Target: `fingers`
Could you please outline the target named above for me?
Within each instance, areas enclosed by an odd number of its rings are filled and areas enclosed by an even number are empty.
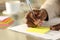
[[[26,23],[28,26],[29,27],[34,27],[35,24],[34,23],[35,20],[32,14],[32,12],[29,12],[26,17],[27,21]]]
[[[27,17],[27,20],[31,19],[33,22],[37,20],[38,19],[37,16],[37,14],[38,16],[40,11],[38,10],[34,10],[28,13],[26,19]]]
[[[49,28],[52,30],[54,30],[59,31],[60,29],[60,24],[56,24],[58,25],[54,25]]]
[[[27,15],[26,19],[33,22],[35,21],[35,17],[34,19],[32,12],[29,12]]]
[[[29,21],[28,21],[25,23],[29,26],[27,27],[33,27],[34,28],[38,26],[33,23]]]
[[[27,23],[29,27],[34,26],[38,26],[38,24],[42,21],[46,19],[47,15],[47,11],[44,9],[40,10],[34,10],[29,12],[26,17],[27,21],[26,23]]]
[[[34,11],[30,11],[27,15],[26,20],[27,18],[27,23],[29,26],[32,25],[38,25],[40,22],[42,18],[43,20],[44,14],[43,12],[45,11],[37,10],[32,10]]]
[[[45,9],[41,9],[39,13],[38,18],[42,20],[45,20],[47,16],[47,11]]]
[[[29,12],[26,17],[27,21],[26,24],[27,22],[28,26],[35,26],[40,22],[37,22],[38,18],[37,20],[37,15],[40,13],[36,10],[32,10],[34,11]]]

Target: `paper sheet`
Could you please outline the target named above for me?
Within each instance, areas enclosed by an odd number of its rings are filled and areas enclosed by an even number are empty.
[[[44,34],[48,32],[49,30],[50,32],[50,28],[48,27],[41,27],[39,28],[29,28],[25,31],[29,32],[41,34]]]

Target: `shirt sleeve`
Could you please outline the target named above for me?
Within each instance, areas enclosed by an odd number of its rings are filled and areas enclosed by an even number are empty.
[[[42,5],[40,9],[41,11],[41,9],[45,9],[47,11],[48,17],[47,17],[49,20],[55,18],[57,16],[56,13],[54,6],[51,4],[46,3]]]

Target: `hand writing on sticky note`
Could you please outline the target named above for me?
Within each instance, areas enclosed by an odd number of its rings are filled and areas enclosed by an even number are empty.
[[[43,21],[47,18],[47,13],[45,9],[41,9],[43,10],[34,10],[29,12],[26,16],[27,22],[25,23],[29,26],[27,27],[36,27],[41,25]],[[33,15],[33,13],[34,13],[34,14]]]

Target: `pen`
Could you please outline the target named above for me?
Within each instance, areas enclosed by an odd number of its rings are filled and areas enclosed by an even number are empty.
[[[27,4],[32,12],[33,16],[35,17],[33,10],[31,5],[30,0],[26,0]]]

